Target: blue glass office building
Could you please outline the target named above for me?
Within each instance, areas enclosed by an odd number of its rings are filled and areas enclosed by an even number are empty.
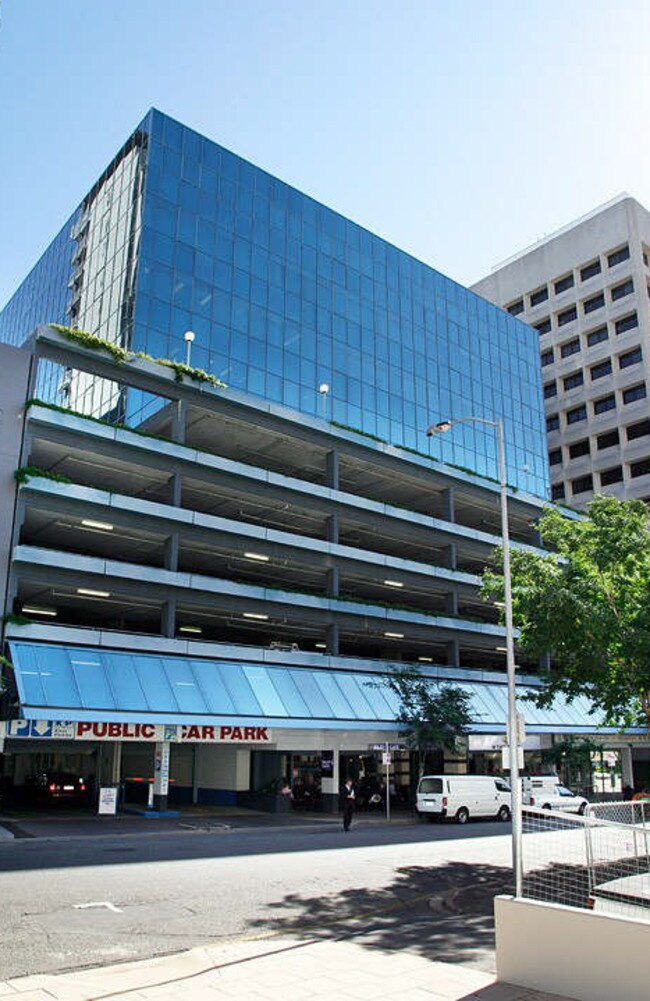
[[[504,418],[510,483],[540,496],[548,495],[548,475],[537,336],[529,327],[384,240],[156,110],[151,110],[94,186],[0,314],[0,340],[20,345],[38,323],[53,321],[76,326],[156,357],[185,358],[184,331],[196,332],[191,364],[211,371],[233,387],[311,414],[323,414],[337,423],[490,476],[496,475],[496,446],[491,429],[469,424],[442,438],[428,439],[425,432],[430,421],[469,415]],[[73,408],[102,411],[111,401],[78,397],[99,391],[85,383],[74,388]],[[142,412],[142,399],[132,395],[127,404],[133,418]],[[331,387],[327,398],[319,397],[318,386],[325,382]]]

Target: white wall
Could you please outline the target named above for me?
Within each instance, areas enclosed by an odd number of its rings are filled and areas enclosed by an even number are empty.
[[[591,911],[502,896],[495,899],[497,971],[499,981],[548,992],[579,1001],[647,1001],[650,996],[650,978],[648,970],[648,956],[650,952],[650,922],[641,922]]]

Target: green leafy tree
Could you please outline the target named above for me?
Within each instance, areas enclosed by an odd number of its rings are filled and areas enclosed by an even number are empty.
[[[404,738],[409,747],[416,752],[418,760],[418,774],[422,776],[428,751],[445,749],[454,750],[458,748],[461,738],[466,735],[472,722],[470,696],[463,690],[448,684],[442,685],[421,675],[418,670],[398,668],[389,673],[380,683],[371,683],[379,687],[387,686],[399,699],[398,720],[405,725]]]
[[[589,503],[585,519],[571,521],[556,509],[547,509],[538,523],[541,539],[550,552],[542,554],[512,549],[513,618],[519,631],[518,648],[534,658],[549,653],[552,659],[552,669],[542,675],[545,684],[536,702],[549,706],[558,692],[570,699],[586,695],[610,724],[623,726],[640,725],[650,726],[650,537],[647,506],[641,501],[620,501],[613,497],[597,496]],[[503,601],[502,552],[496,551],[492,568],[483,575],[483,597]]]

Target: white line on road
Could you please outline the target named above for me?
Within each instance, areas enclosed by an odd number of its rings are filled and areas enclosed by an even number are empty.
[[[121,913],[122,909],[110,902],[90,902],[86,903],[76,904],[72,907],[76,909],[101,908],[105,908],[115,913]]]

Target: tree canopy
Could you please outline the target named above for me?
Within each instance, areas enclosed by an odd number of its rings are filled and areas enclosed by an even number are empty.
[[[620,501],[613,497],[597,496],[589,503],[584,519],[569,519],[557,509],[547,509],[539,521],[540,536],[549,553],[541,554],[513,548],[511,553],[514,625],[519,629],[518,648],[527,655],[538,657],[550,653],[552,669],[542,675],[544,686],[537,703],[548,706],[558,692],[570,698],[585,694],[610,724],[624,726],[650,725],[650,537],[647,506],[641,501]],[[502,552],[496,551],[492,568],[483,575],[483,597],[503,601]]]
[[[449,684],[440,684],[436,680],[425,677],[414,668],[400,668],[392,671],[382,680],[399,699],[398,721],[405,725],[404,737],[409,746],[418,753],[420,773],[423,769],[426,754],[428,750],[456,749],[459,739],[467,733],[472,720],[469,695],[462,689]]]

